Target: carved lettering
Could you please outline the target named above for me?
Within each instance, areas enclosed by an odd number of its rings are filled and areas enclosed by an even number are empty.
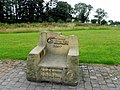
[[[49,68],[48,70],[47,68],[41,68],[41,75],[43,79],[49,78],[50,79],[50,78],[53,78],[53,79],[60,79],[61,80],[62,77],[62,70],[59,69],[57,70],[56,69],[51,69]],[[50,72],[49,71],[50,71]],[[48,73],[49,72],[49,73]]]
[[[48,43],[51,44],[54,42],[55,37],[49,37],[47,40]]]
[[[57,38],[53,37],[49,37],[47,40],[47,43],[51,44],[55,44],[52,46],[55,48],[61,48],[63,44],[64,45],[68,45],[68,41],[65,39]]]

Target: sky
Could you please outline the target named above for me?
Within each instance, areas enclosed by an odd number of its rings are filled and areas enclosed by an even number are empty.
[[[120,0],[63,0],[66,1],[73,6],[77,3],[81,2],[84,3],[92,5],[94,8],[92,12],[91,11],[91,16],[89,17],[93,18],[93,15],[97,8],[101,8],[105,10],[108,14],[108,16],[107,20],[109,20],[120,21],[120,9],[119,11],[120,7]]]
[[[107,20],[120,21],[120,9],[119,11],[120,7],[120,0],[57,0],[60,1],[66,1],[73,6],[78,3],[80,2],[92,5],[94,8],[91,12],[90,17],[91,19],[95,17],[92,16],[96,13],[93,12],[95,12],[97,8],[101,8],[105,10],[108,14],[108,16]]]

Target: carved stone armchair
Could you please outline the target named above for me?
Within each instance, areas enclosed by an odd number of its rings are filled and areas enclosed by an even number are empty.
[[[26,71],[27,80],[32,81],[48,81],[53,82],[66,84],[71,85],[77,85],[78,79],[78,72],[79,56],[78,41],[76,37],[72,35],[68,37],[66,37],[60,34],[61,33],[45,32],[41,32],[38,45],[29,53],[27,60],[27,73]]]

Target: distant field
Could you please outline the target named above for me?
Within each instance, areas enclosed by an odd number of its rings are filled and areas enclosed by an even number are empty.
[[[30,32],[34,32],[46,30],[120,30],[120,26],[116,26],[115,28],[115,26],[103,25],[102,26],[97,24],[83,24],[78,22],[70,23],[49,23],[46,22],[42,23],[23,23],[17,24],[19,23],[13,24],[6,24],[0,23],[0,33],[16,32],[28,32],[26,33]]]
[[[99,30],[95,30],[89,29],[87,30],[70,30],[66,31],[62,30],[58,31],[55,30],[54,32],[61,32],[66,35],[70,35],[73,34],[77,36],[79,40],[80,58],[80,63],[89,63],[106,64],[120,64],[120,30],[105,30],[107,29]],[[0,59],[15,59],[26,60],[26,58],[31,49],[35,47],[36,46],[38,42],[39,32],[33,32],[29,33],[8,33],[0,34]]]

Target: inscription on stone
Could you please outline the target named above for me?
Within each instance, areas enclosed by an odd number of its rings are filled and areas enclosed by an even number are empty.
[[[62,70],[61,69],[55,70],[57,69],[52,69],[48,68],[50,69],[46,68],[41,68],[41,76],[46,79],[48,78],[51,79],[57,79],[61,80],[62,76]]]
[[[55,48],[61,48],[63,44],[64,45],[68,45],[68,41],[65,39],[52,37],[50,37],[47,39],[47,43],[51,44],[55,44],[52,46]]]

